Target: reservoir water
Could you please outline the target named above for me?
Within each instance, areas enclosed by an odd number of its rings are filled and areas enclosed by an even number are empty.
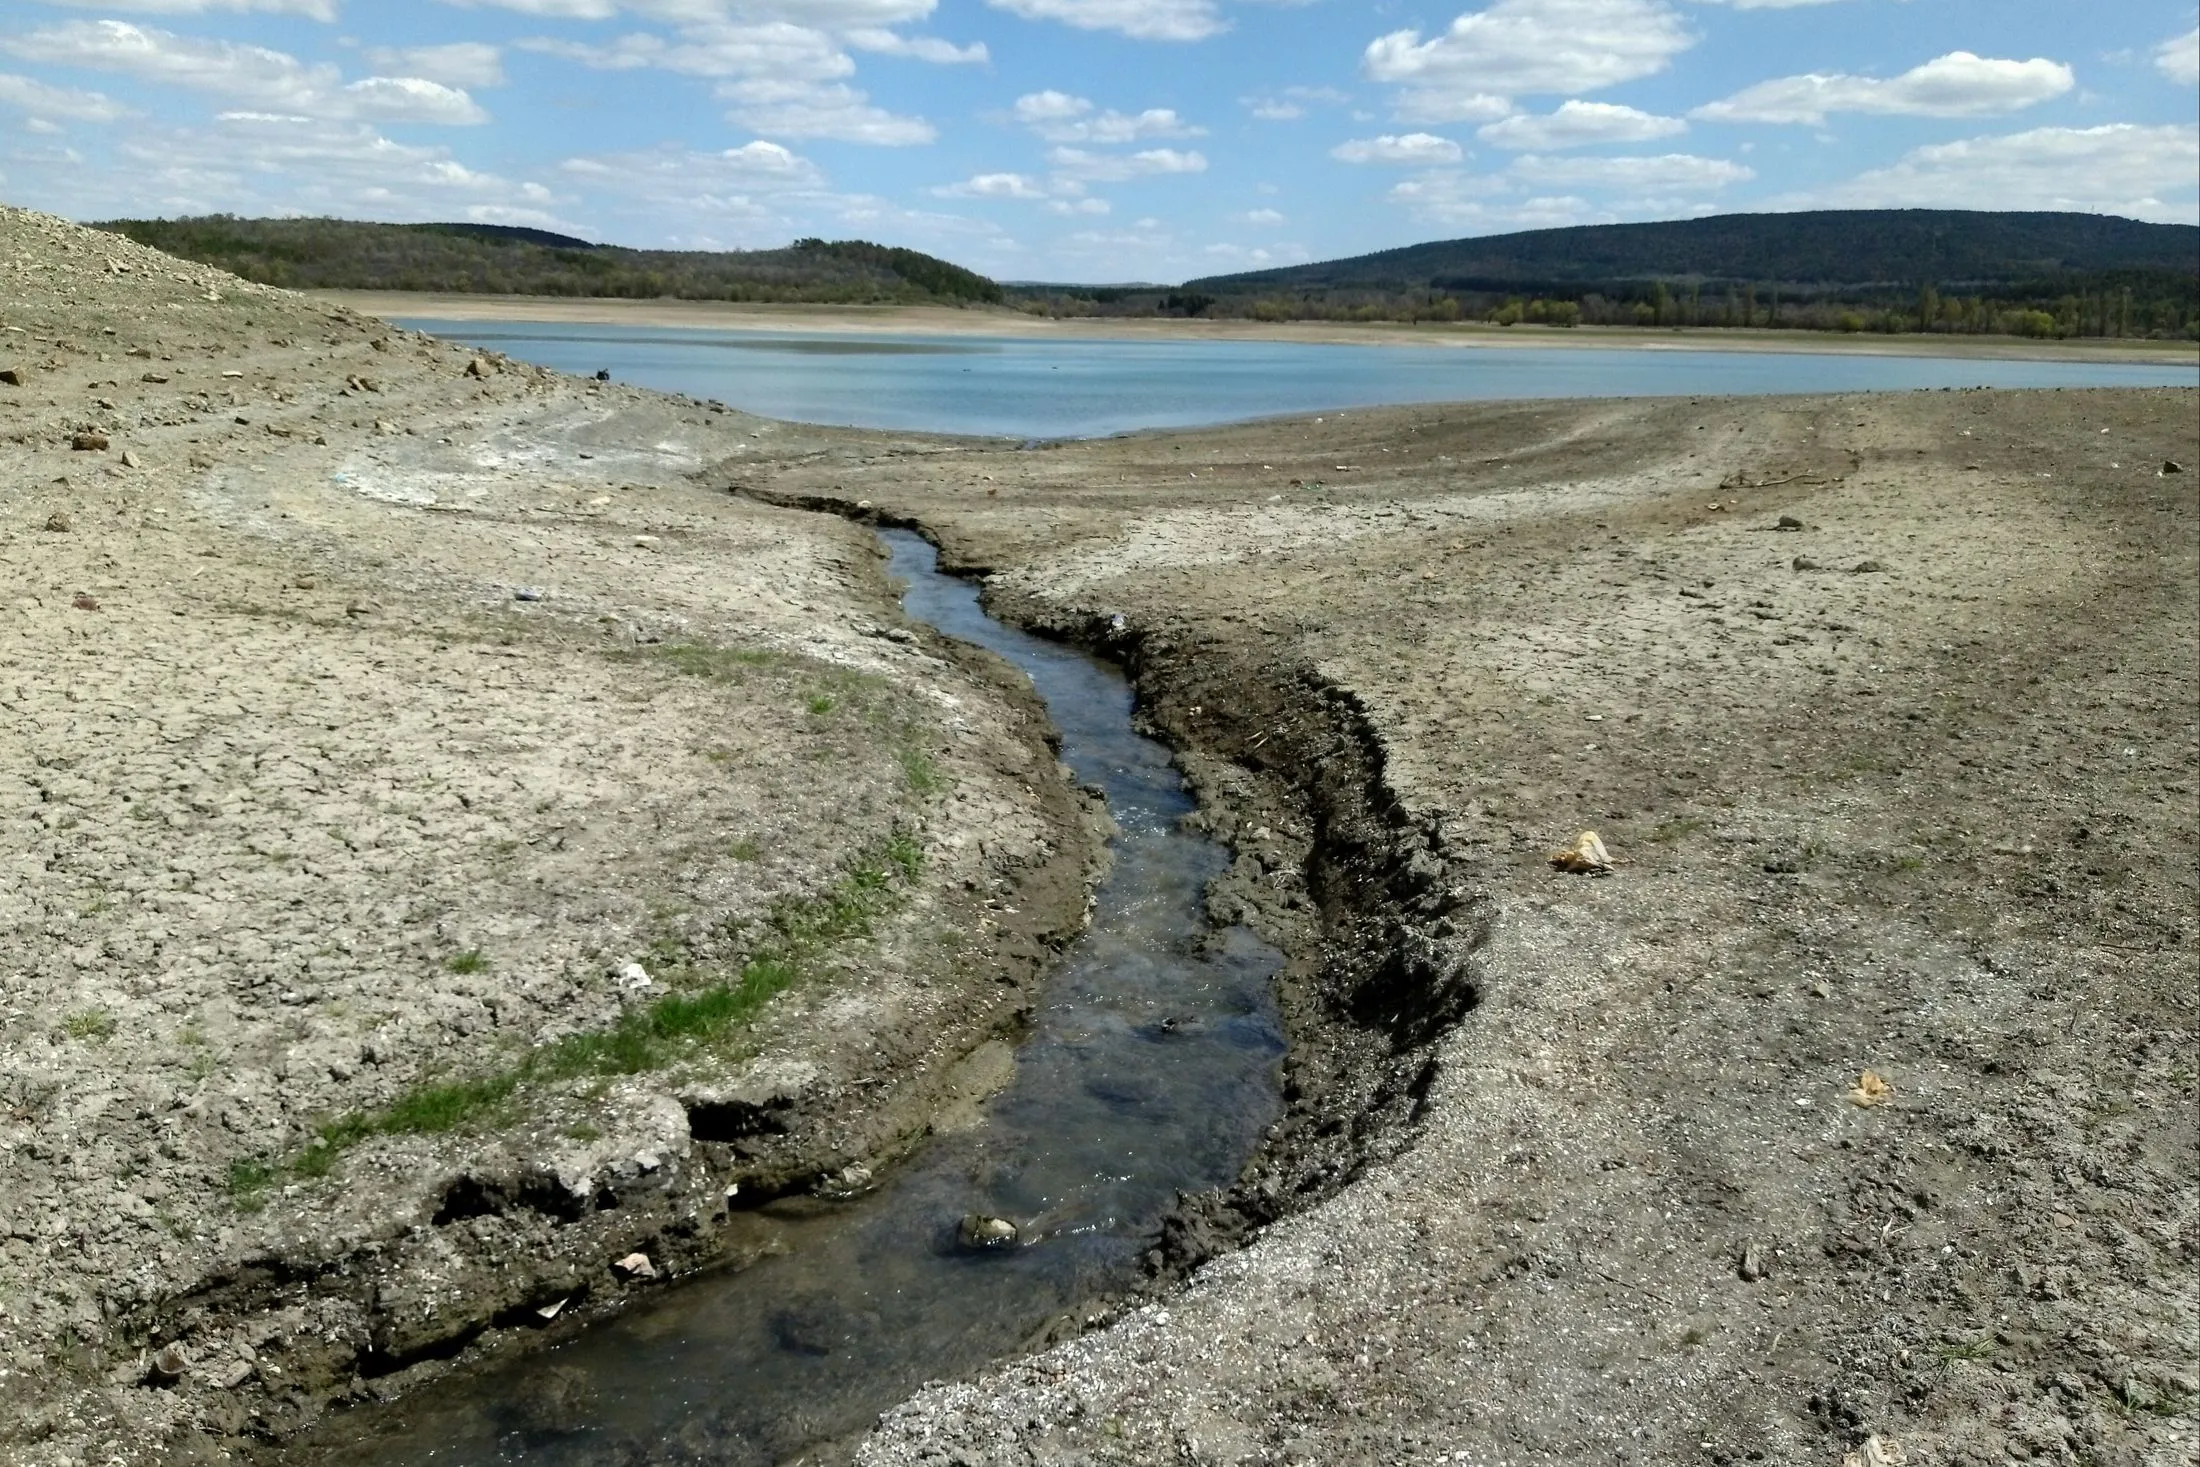
[[[971,585],[938,574],[934,547],[907,531],[885,532],[910,615],[1005,656],[1030,675],[1063,736],[1062,757],[1081,782],[1101,788],[1120,830],[1091,924],[1053,968],[1009,1087],[986,1105],[978,1128],[938,1138],[858,1200],[791,1199],[742,1216],[743,1225],[775,1230],[782,1253],[746,1270],[691,1278],[566,1344],[433,1386],[398,1404],[343,1413],[286,1454],[293,1462],[422,1467],[521,1462],[562,1467],[688,1463],[764,1467],[860,1432],[929,1379],[958,1377],[1012,1353],[1061,1311],[1129,1282],[1175,1196],[1232,1182],[1280,1108],[1278,1065],[1285,1047],[1272,984],[1282,956],[1242,927],[1215,929],[1204,916],[1204,888],[1230,861],[1223,848],[1179,825],[1193,807],[1165,748],[1131,730],[1131,690],[1111,667],[992,621]],[[1011,1220],[1023,1233],[1018,1245],[980,1253],[958,1245],[958,1224],[969,1214]]]
[[[2200,386],[2200,368],[2191,363],[2129,364],[1624,347],[1407,347],[1231,340],[1133,341],[800,333],[407,319],[408,326],[579,375],[608,369],[618,381],[715,400],[751,413],[802,422],[894,430],[1036,438],[1072,438],[1386,404],[1523,398],[1836,392],[1982,386],[2015,387]]]

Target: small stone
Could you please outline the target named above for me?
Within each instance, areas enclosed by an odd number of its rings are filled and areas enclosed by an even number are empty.
[[[109,439],[105,434],[94,431],[76,433],[71,440],[71,448],[75,451],[106,451],[110,445]]]
[[[211,1378],[216,1386],[223,1390],[234,1391],[247,1382],[256,1372],[257,1367],[253,1361],[240,1358],[232,1361],[214,1372]]]
[[[1001,1218],[973,1214],[962,1217],[957,1230],[958,1246],[971,1251],[995,1251],[1012,1247],[1018,1242],[1019,1234],[1015,1224]]]
[[[1738,1274],[1741,1279],[1748,1282],[1758,1281],[1769,1276],[1770,1269],[1758,1244],[1752,1240],[1744,1243],[1738,1262]]]
[[[570,1300],[562,1298],[534,1309],[535,1316],[546,1323],[555,1320]]]
[[[123,467],[134,470],[142,469],[142,463],[133,452],[125,450],[119,459]]]
[[[27,384],[28,374],[24,369],[12,367],[8,368],[0,368],[0,382],[10,386],[21,387]]]
[[[631,990],[651,987],[652,978],[644,966],[638,962],[630,962],[620,969],[617,976],[621,986]]]
[[[628,1281],[649,1281],[659,1278],[658,1271],[652,1261],[645,1253],[634,1252],[614,1262],[612,1268],[615,1274]]]
[[[2162,475],[2178,474],[2184,472],[2183,466],[2179,462],[2172,460],[2165,460],[2159,472]],[[0,380],[6,380],[4,374],[0,374]]]
[[[141,382],[156,385],[165,385],[171,381],[170,377],[164,374],[152,372],[147,372],[141,375]]]
[[[47,518],[44,525],[46,531],[54,533],[67,533],[73,528],[73,518],[65,511],[56,511]]]
[[[534,586],[522,586],[514,588],[513,595],[515,600],[523,602],[540,602],[546,599],[546,593],[543,588]]]
[[[72,603],[75,609],[86,611],[101,611],[101,604],[98,599],[88,594],[79,593],[75,596]]]
[[[1814,571],[1821,568],[1818,562],[1808,557],[1798,556],[1791,561],[1792,568],[1796,571]]]
[[[302,575],[294,578],[290,584],[294,589],[311,590],[316,589],[317,581],[315,577],[308,575]]]
[[[346,615],[355,618],[367,617],[375,614],[378,608],[374,603],[362,601],[355,601],[348,604],[346,608]]]
[[[465,370],[465,375],[472,378],[483,379],[491,375],[494,369],[486,359],[476,355],[469,362]]]
[[[649,534],[638,534],[632,537],[632,543],[636,548],[649,549],[656,549],[660,543],[660,537]]]
[[[1799,531],[1805,528],[1804,523],[1798,518],[1788,515],[1781,515],[1778,520],[1775,529],[1782,531]]]
[[[191,1357],[179,1342],[172,1342],[153,1353],[149,1362],[148,1375],[151,1380],[160,1384],[172,1384],[181,1379],[191,1366]]]
[[[1852,573],[1865,574],[1883,573],[1886,567],[1877,560],[1867,559],[1856,564],[1852,569]]]

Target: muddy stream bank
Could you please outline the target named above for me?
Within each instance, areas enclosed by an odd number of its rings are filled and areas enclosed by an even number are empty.
[[[980,609],[976,587],[938,573],[934,548],[907,530],[883,531],[911,616],[1006,657],[1030,676],[1062,733],[1061,756],[1080,782],[1103,793],[1120,833],[1091,924],[1053,973],[1007,1089],[860,1196],[782,1198],[736,1216],[772,1256],[747,1269],[694,1279],[569,1344],[447,1380],[394,1405],[346,1413],[295,1445],[285,1460],[381,1464],[502,1462],[775,1463],[855,1434],[928,1380],[964,1375],[1015,1351],[1062,1312],[1127,1285],[1180,1196],[1229,1186],[1277,1116],[1284,1036],[1273,984],[1284,957],[1246,927],[1212,922],[1204,893],[1231,865],[1225,849],[1184,821],[1196,808],[1167,748],[1132,731],[1132,689],[1115,670],[1081,652],[1007,628]]]

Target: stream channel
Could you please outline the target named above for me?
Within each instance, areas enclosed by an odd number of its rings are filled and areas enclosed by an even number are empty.
[[[1062,735],[1062,758],[1080,782],[1102,789],[1120,832],[1092,922],[1050,972],[1011,1085],[987,1104],[978,1127],[937,1137],[865,1195],[848,1202],[788,1198],[744,1216],[774,1230],[784,1250],[750,1267],[693,1276],[565,1344],[450,1378],[392,1405],[341,1413],[289,1454],[291,1460],[399,1467],[516,1462],[559,1464],[704,1463],[767,1467],[817,1447],[834,1459],[885,1411],[930,1380],[963,1377],[1016,1352],[1050,1319],[1128,1283],[1177,1194],[1231,1183],[1280,1109],[1279,1062],[1285,1048],[1273,985],[1283,957],[1244,927],[1217,929],[1205,917],[1204,888],[1230,864],[1224,848],[1180,827],[1193,805],[1165,747],[1132,731],[1132,690],[1115,670],[1075,650],[1026,635],[988,616],[973,585],[938,573],[935,548],[908,530],[883,531],[909,615],[1007,658],[1031,677]],[[969,1214],[1011,1220],[1021,1231],[1016,1245],[983,1252],[960,1247],[957,1228]]]

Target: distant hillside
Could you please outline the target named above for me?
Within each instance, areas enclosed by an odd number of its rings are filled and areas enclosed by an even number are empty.
[[[2121,272],[2200,273],[2200,228],[2076,213],[1996,213],[1943,210],[1881,210],[1732,215],[1670,222],[1573,227],[1421,244],[1343,260],[1202,279],[1183,288],[1213,293],[1352,288],[1518,289],[1660,280],[1672,285],[1755,284],[1820,294],[1832,287],[1932,286],[1944,291]]]
[[[632,250],[520,227],[465,224],[388,225],[326,219],[245,219],[209,216],[171,220],[117,220],[96,225],[177,256],[207,263],[263,283],[298,289],[378,289],[471,293],[853,304],[960,304],[1001,301],[1002,287],[987,278],[921,252],[858,241],[801,240],[786,249],[732,252]]]

